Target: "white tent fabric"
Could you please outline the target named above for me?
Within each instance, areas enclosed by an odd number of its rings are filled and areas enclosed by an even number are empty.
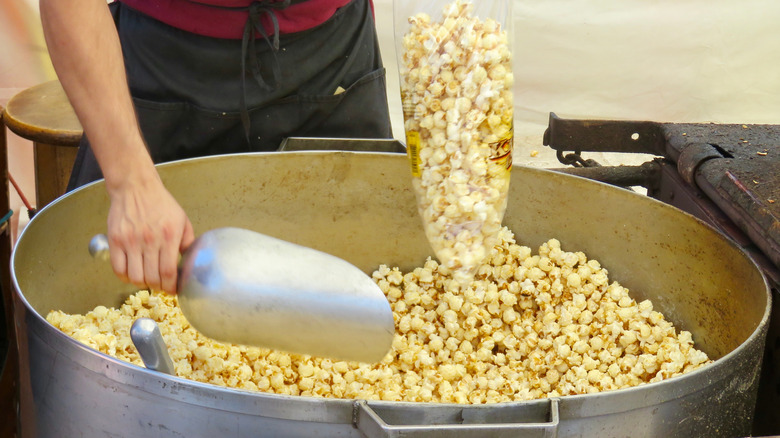
[[[549,165],[541,140],[551,110],[562,117],[643,120],[667,122],[780,123],[780,2],[766,0],[599,0],[587,1],[565,0],[516,0],[513,4],[513,46],[515,85],[516,156],[527,165]],[[382,51],[388,70],[391,104],[399,104],[395,50],[392,43],[392,0],[375,0]],[[403,139],[402,125],[399,118],[394,124],[395,136]],[[537,160],[529,159],[525,149],[543,151]]]

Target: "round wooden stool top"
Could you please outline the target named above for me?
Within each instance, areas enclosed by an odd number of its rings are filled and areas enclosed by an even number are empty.
[[[21,137],[40,143],[64,146],[77,146],[83,133],[82,127],[59,81],[53,80],[26,89],[13,96],[7,103],[4,120],[9,129]]]

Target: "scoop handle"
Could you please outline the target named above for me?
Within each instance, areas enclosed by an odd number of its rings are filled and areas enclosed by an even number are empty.
[[[110,259],[110,252],[109,248],[108,237],[104,234],[98,234],[93,236],[89,243],[88,249],[91,256],[95,259],[101,261],[108,262]],[[181,276],[181,270],[179,267],[177,273]]]
[[[173,363],[171,359],[166,345],[157,324],[153,319],[147,318],[139,318],[132,325],[130,331],[131,338],[145,366],[149,369],[172,375],[176,375]]]
[[[157,324],[153,319],[147,318],[139,318],[132,325],[130,331],[131,340],[138,351],[145,366],[149,369],[172,375],[176,375],[174,366],[169,354],[168,350]],[[108,261],[110,257],[108,239],[105,234],[97,234],[90,240],[89,247],[89,251],[92,257],[99,260]]]

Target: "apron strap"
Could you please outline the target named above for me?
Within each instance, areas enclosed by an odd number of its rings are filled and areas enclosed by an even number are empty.
[[[185,0],[193,3],[218,9],[238,11],[248,11],[248,17],[244,29],[242,40],[241,71],[242,94],[240,98],[241,108],[241,118],[247,142],[251,146],[250,133],[250,122],[248,110],[246,103],[246,74],[250,73],[258,85],[263,89],[269,91],[275,90],[279,85],[281,74],[276,55],[279,49],[279,26],[276,11],[285,9],[291,5],[301,3],[307,0],[256,0],[245,7],[232,7],[210,4],[195,0]],[[274,62],[272,66],[273,82],[270,86],[262,74],[256,50],[256,36],[259,33],[268,45],[274,57]],[[263,16],[268,17],[272,26],[272,34],[268,35],[262,21]]]
[[[241,107],[241,119],[248,145],[251,145],[250,134],[250,122],[246,100],[246,76],[248,72],[252,74],[253,78],[261,88],[270,91],[278,87],[281,75],[279,65],[276,57],[279,47],[279,26],[275,11],[287,8],[292,0],[285,0],[281,2],[274,2],[270,0],[261,0],[252,2],[248,9],[249,14],[244,30],[242,41],[242,84]],[[256,33],[260,34],[269,46],[274,57],[274,61],[272,66],[273,84],[269,86],[261,72],[256,49]],[[264,15],[269,18],[273,27],[272,42],[266,32],[261,20]],[[250,64],[247,70],[247,60]]]

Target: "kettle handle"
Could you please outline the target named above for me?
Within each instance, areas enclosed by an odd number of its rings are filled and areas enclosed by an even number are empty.
[[[441,409],[440,418],[433,424],[418,424],[390,425],[372,408],[366,400],[355,401],[353,405],[353,425],[368,438],[383,437],[425,438],[436,437],[452,437],[465,438],[490,436],[495,437],[539,437],[552,438],[556,437],[559,424],[559,398],[549,398],[549,410],[545,416],[548,421],[520,423],[516,422],[496,422],[484,417],[490,410],[480,406],[464,408],[450,405],[437,407]],[[453,418],[460,419],[459,423],[447,424]],[[402,412],[395,412],[399,418],[404,416]]]

